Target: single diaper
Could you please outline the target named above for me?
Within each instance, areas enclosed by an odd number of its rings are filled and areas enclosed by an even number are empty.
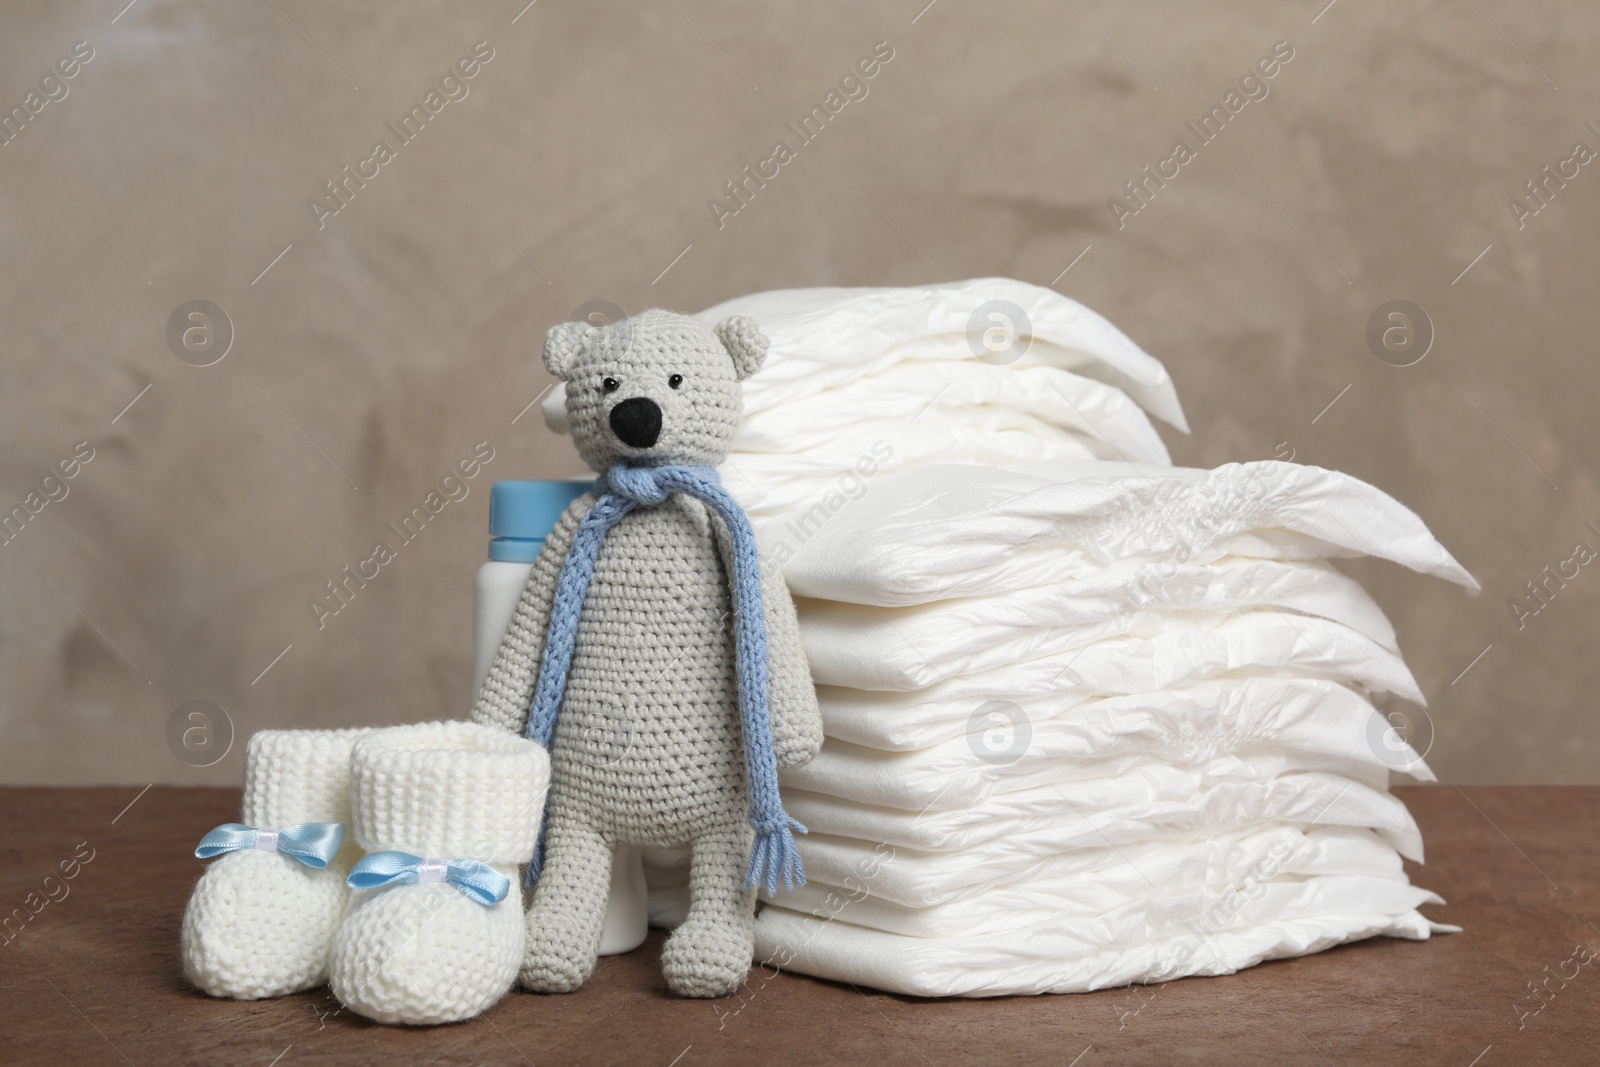
[[[835,428],[827,443],[803,452],[732,452],[718,470],[724,485],[747,513],[764,539],[782,538],[786,531],[793,541],[848,502],[866,495],[872,479],[887,473],[932,463],[959,461],[1007,466],[1052,460],[1093,461],[1110,447],[1088,436],[1063,429],[1040,433],[1015,430],[991,430],[965,424],[945,425],[919,421],[889,430],[852,426]]]
[[[808,660],[816,677],[830,679],[862,674],[859,664],[868,662],[877,676],[896,679],[893,686],[874,684],[867,688],[912,688],[940,678],[992,669],[1125,635],[1154,636],[1183,626],[1210,629],[1230,614],[1251,608],[1269,608],[1336,621],[1396,653],[1395,635],[1383,612],[1359,584],[1322,563],[1228,558],[1206,565],[1155,566],[1145,559],[1115,564],[1092,576],[986,597],[967,597],[893,609],[802,598],[797,604]]]
[[[954,283],[903,288],[778,290],[736,298],[702,312],[698,317],[712,323],[732,314],[754,317],[772,341],[767,364],[747,395],[747,410],[753,413],[876,373],[900,361],[978,360],[973,347],[991,321],[982,310],[1000,300],[1018,307],[1027,318],[1026,328],[1018,332],[1026,350],[1010,367],[1053,366],[1096,379],[1123,390],[1149,412],[1185,432],[1188,430],[1167,370],[1101,315],[1050,289],[1005,278],[981,278]]]
[[[1243,885],[1161,882],[1132,871],[1133,884],[1087,883],[1077,880],[1020,883],[995,889],[978,898],[916,909],[812,882],[777,901],[776,906],[796,913],[845,922],[858,927],[916,938],[967,938],[1033,931],[1070,941],[1075,955],[1179,935],[1204,920],[1210,929],[1234,928],[1329,911],[1332,900],[1408,911],[1419,902],[1438,899],[1401,876],[1339,875],[1309,877],[1249,878]]]
[[[994,889],[1037,881],[1081,887],[1103,884],[1152,893],[1145,879],[1159,887],[1169,882],[1197,885],[1236,884],[1278,875],[1363,874],[1393,878],[1402,875],[1402,859],[1395,849],[1370,829],[1356,827],[1298,826],[1281,823],[1255,823],[1199,838],[1182,833],[1116,845],[1100,843],[1031,855],[984,842],[958,852],[930,852],[814,833],[799,838],[808,878],[854,897],[869,892],[874,898],[912,908],[924,908],[982,897]],[[652,888],[687,882],[687,868],[680,859],[665,861],[650,871]],[[766,898],[782,905],[785,894]]]
[[[919,797],[894,796],[896,802],[871,805],[930,817],[934,814],[964,810],[989,814],[1029,814],[1053,793],[1065,819],[1080,802],[1064,803],[1068,786],[1076,793],[1099,790],[1098,795],[1131,795],[1130,782],[1147,791],[1158,787],[1164,795],[1188,789],[1203,789],[1218,783],[1266,783],[1311,771],[1343,777],[1381,791],[1388,786],[1388,766],[1366,751],[1357,758],[1318,752],[1309,753],[1268,744],[1194,763],[1176,764],[1155,760],[1118,758],[1080,762],[1068,760],[1055,768],[1037,768],[1033,772],[991,780],[968,805],[953,801],[949,787],[941,786],[927,790],[931,797],[923,804],[914,803]],[[846,780],[844,792],[805,790],[838,800],[865,804],[860,786],[882,784],[878,781]],[[855,751],[883,758],[876,750],[859,749]]]
[[[783,573],[796,595],[878,606],[914,605],[951,597],[990,596],[1093,575],[1132,556],[1203,565],[1230,555],[1285,560],[1371,555],[1478,590],[1478,585],[1408,508],[1360,480],[1316,467],[1271,461],[1227,465],[1208,471],[1089,461],[1053,463],[1026,474],[979,466],[941,465],[923,467],[877,478],[863,498],[843,504],[784,554]]]
[[[906,995],[979,997],[1091,991],[1136,983],[1153,984],[1187,976],[1228,974],[1270,959],[1303,955],[1367,937],[1388,936],[1419,940],[1454,928],[1433,924],[1414,909],[1422,903],[1443,903],[1435,894],[1399,883],[1380,884],[1369,882],[1326,893],[1292,917],[1221,929],[1208,928],[1202,910],[1181,934],[1158,940],[1134,932],[1100,948],[1074,928],[1033,929],[959,938],[908,937],[856,926],[841,919],[822,920],[778,906],[767,906],[757,919],[755,979],[783,969]]]
[[[957,462],[1012,467],[1051,461],[1118,460],[1167,466],[1168,451],[1145,414],[1119,390],[1068,372],[1046,367],[1018,369],[968,361],[897,365],[884,373],[747,417],[722,470],[725,483],[756,522],[783,515],[796,530],[817,521],[844,500],[864,494],[870,480],[891,472],[929,464]]]
[[[947,649],[927,638],[903,634],[915,657],[889,662],[851,653],[847,643],[811,660],[813,679],[821,686],[906,693],[875,705],[891,716],[907,705],[935,704],[972,710],[989,699],[1015,700],[1027,695],[1055,693],[1070,702],[1101,695],[1156,692],[1223,675],[1269,674],[1330,679],[1375,693],[1392,693],[1419,704],[1426,702],[1412,674],[1395,652],[1341,624],[1320,618],[1267,611],[1246,611],[1227,617],[1157,617],[1152,636],[1117,637],[955,676],[942,667]],[[801,630],[809,658],[819,643]],[[823,699],[834,699],[832,690],[821,693]]]
[[[1302,882],[1326,876],[1359,877],[1406,883],[1402,861],[1395,849],[1370,830],[1342,827],[1297,828],[1279,823],[1220,833],[1208,839],[1165,839],[1115,846],[1081,847],[1031,859],[978,847],[957,853],[930,853],[813,834],[800,839],[808,874],[807,887],[774,895],[762,892],[762,900],[801,913],[838,917],[854,925],[923,937],[954,937],[1047,926],[1059,918],[1086,920],[1112,913],[1142,899],[1158,899],[1205,891],[1224,898],[1229,887],[1248,898],[1258,896],[1257,884]],[[687,864],[675,853],[647,866],[654,908],[652,925],[675,926],[687,909]]]
[[[1318,771],[1286,774],[1265,780],[1211,779],[1192,768],[1151,766],[1109,778],[1056,784],[992,796],[973,808],[917,811],[864,805],[823,794],[790,789],[785,795],[785,809],[812,832],[932,852],[958,852],[986,842],[1003,851],[1039,855],[1069,848],[1140,842],[1162,835],[1204,836],[1266,822],[1373,828],[1405,857],[1422,862],[1422,837],[1405,805],[1385,791],[1384,784]]]
[[[1415,752],[1385,732],[1375,737],[1370,703],[1351,689],[1325,679],[1255,675],[1247,677],[1213,678],[1162,691],[1087,698],[1056,691],[1005,699],[963,694],[946,703],[920,694],[869,692],[831,687],[818,688],[827,737],[870,748],[901,752],[931,749],[978,732],[977,750],[989,756],[985,766],[1002,765],[1012,758],[1029,765],[1036,757],[1073,752],[1112,757],[1136,752],[1187,763],[1255,743],[1280,743],[1292,748],[1322,745],[1352,754],[1357,737],[1383,745],[1389,765],[1431,781]],[[939,759],[941,773],[959,774],[951,760]],[[1019,747],[1014,736],[1023,720],[1029,735]],[[990,733],[1008,726],[995,716],[1011,720],[1011,736]],[[902,769],[915,780],[919,764],[909,763]]]
[[[1154,763],[1204,768],[1214,778],[1242,755],[1254,761],[1236,768],[1241,773],[1284,773],[1289,766],[1317,769],[1365,767],[1364,775],[1400,769],[1423,781],[1433,781],[1432,772],[1371,704],[1347,688],[1323,680],[1250,678],[1201,684],[1186,689],[1094,700],[1060,711],[1053,718],[1038,717],[1012,702],[994,702],[958,710],[968,713],[962,732],[923,749],[891,751],[839,739],[832,716],[824,711],[828,737],[820,754],[807,764],[781,771],[781,785],[870,805],[918,811],[975,806],[996,793],[1115,775]]]
[[[812,453],[833,446],[842,431],[858,432],[870,439],[891,435],[908,427],[967,428],[984,433],[1021,433],[1049,441],[1062,432],[1074,433],[1079,440],[1100,445],[1099,457],[1168,465],[1168,451],[1144,411],[1119,389],[1072,372],[1045,366],[1022,367],[996,366],[968,358],[960,361],[906,361],[850,383],[746,415],[733,445],[736,453]]]

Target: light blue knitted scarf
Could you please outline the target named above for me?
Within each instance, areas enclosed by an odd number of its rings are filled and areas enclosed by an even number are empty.
[[[807,831],[782,809],[770,725],[768,648],[756,539],[744,511],[722,487],[714,468],[687,466],[639,467],[617,463],[596,481],[599,499],[580,524],[558,576],[535,694],[524,734],[549,750],[568,678],[580,616],[602,541],[609,529],[637,506],[660,505],[674,492],[685,492],[712,507],[723,519],[732,537],[732,581],[739,701],[749,799],[749,821],[756,834],[744,881],[746,889],[765,883],[769,892],[776,892],[779,874],[789,889],[805,883],[803,867],[792,831]],[[533,860],[527,870],[527,885],[536,882],[542,869],[548,816]]]

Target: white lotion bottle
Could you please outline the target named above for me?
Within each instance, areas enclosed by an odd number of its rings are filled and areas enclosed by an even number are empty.
[[[589,481],[499,481],[491,488],[489,520],[489,560],[478,569],[474,585],[474,637],[475,663],[473,697],[481,690],[502,638],[511,621],[534,562],[546,538],[570,502],[593,487]],[[640,848],[619,844],[614,853],[611,882],[600,947],[600,955],[624,954],[640,946],[648,934],[647,892]]]

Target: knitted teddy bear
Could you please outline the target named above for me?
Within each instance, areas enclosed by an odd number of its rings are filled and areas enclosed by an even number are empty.
[[[720,485],[714,467],[726,459],[743,413],[740,381],[761,368],[768,344],[752,319],[734,316],[713,326],[683,315],[654,309],[603,328],[571,322],[550,329],[543,352],[545,367],[566,384],[566,406],[575,448],[599,476],[595,491],[574,500],[544,544],[472,713],[473,721],[525,733],[551,752],[551,782],[544,838],[527,875],[538,884],[527,914],[528,936],[519,981],[532,991],[563,992],[579,988],[594,968],[606,906],[613,849],[620,844],[691,848],[690,908],[663,950],[662,969],[670,989],[683,996],[714,997],[734,992],[745,978],[753,956],[755,887],[804,882],[791,831],[804,829],[782,810],[776,768],[804,764],[818,752],[822,738],[820,714],[790,597],[776,567],[762,567],[749,521]]]

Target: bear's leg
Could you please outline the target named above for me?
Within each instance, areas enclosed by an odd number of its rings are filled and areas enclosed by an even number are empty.
[[[670,988],[683,997],[718,997],[734,993],[745,980],[752,961],[754,945],[754,890],[741,889],[754,834],[747,824],[717,829],[696,839],[693,845],[690,878],[690,908],[686,919],[669,938],[663,952],[663,974]]]
[[[527,914],[527,942],[519,980],[522,987],[535,992],[576,992],[592,973],[598,954],[610,883],[613,849],[595,828],[552,815],[546,846],[545,863]]]

